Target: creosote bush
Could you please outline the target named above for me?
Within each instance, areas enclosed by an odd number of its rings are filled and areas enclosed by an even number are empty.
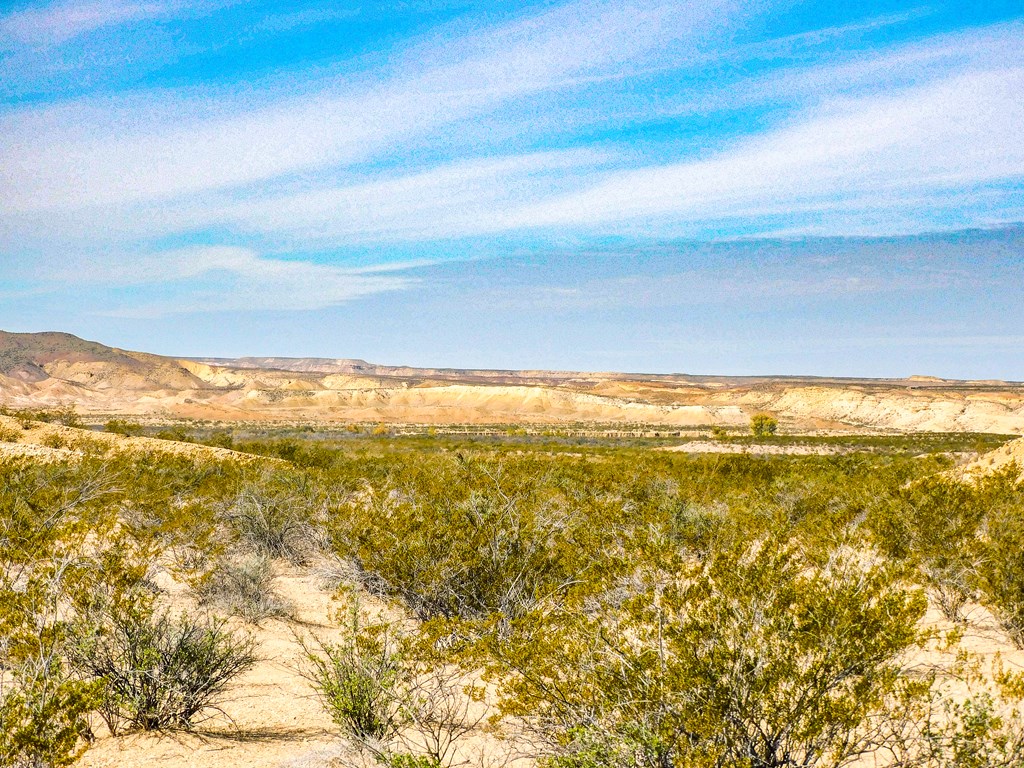
[[[345,634],[339,643],[327,644],[315,638],[303,642],[306,661],[306,673],[335,724],[349,737],[357,742],[373,745],[379,749],[396,736],[402,725],[402,689],[406,682],[401,638],[392,624],[385,622],[367,622],[356,605],[349,613]]]
[[[1018,648],[1024,648],[1024,503],[1019,502],[1015,504],[1005,503],[993,511],[986,523],[985,536],[982,542],[978,566],[978,579],[983,600],[991,607],[1009,637]]]
[[[9,668],[0,667],[0,766],[19,768],[41,768],[70,765],[82,754],[91,735],[86,715],[97,707],[101,700],[98,685],[72,677],[60,657],[54,654],[22,658]]]
[[[237,496],[230,501],[224,517],[237,535],[240,545],[273,558],[282,558],[298,565],[307,564],[325,548],[324,537],[319,530],[322,514],[322,492],[303,477],[269,475],[262,477],[243,488]]]
[[[356,602],[350,606],[341,642],[329,645],[315,638],[302,641],[306,659],[305,673],[334,722],[354,745],[370,754],[379,764],[393,768],[447,768],[455,763],[461,741],[476,730],[488,715],[481,687],[466,683],[464,671],[447,663],[400,625],[381,619],[368,620]]]
[[[518,621],[510,640],[495,646],[492,674],[503,690],[503,711],[530,719],[550,746],[551,766],[625,765],[750,766],[840,766],[856,755],[876,750],[873,723],[894,713],[901,698],[925,690],[902,670],[903,655],[923,642],[917,623],[926,609],[923,595],[905,587],[900,573],[882,565],[863,566],[854,555],[837,551],[823,568],[806,563],[792,547],[766,539],[742,549],[717,553],[704,563],[678,562],[678,569],[640,573],[613,589]]]
[[[534,466],[538,473],[503,474],[502,466],[485,466],[462,460],[442,459],[425,471],[413,471],[371,490],[350,495],[348,502],[331,514],[332,538],[339,553],[352,561],[367,588],[379,596],[400,596],[419,618],[480,618],[495,614],[514,616],[528,609],[538,597],[584,576],[588,552],[579,546],[590,535],[582,515],[585,501],[600,507],[601,500],[574,498],[555,484],[547,484],[542,467]]]
[[[113,734],[125,729],[154,730],[190,729],[200,720],[218,712],[219,701],[235,678],[256,663],[255,642],[230,631],[222,621],[186,615],[177,616],[158,610],[143,601],[115,607],[108,611],[103,621],[88,634],[84,633],[72,653],[73,662],[81,674],[102,684],[103,696],[99,711]]]
[[[122,419],[110,419],[105,424],[105,431],[126,436],[137,436],[143,434],[143,426],[137,423]]]

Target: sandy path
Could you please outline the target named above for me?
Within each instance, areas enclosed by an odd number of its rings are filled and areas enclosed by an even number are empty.
[[[260,663],[237,682],[223,708],[234,724],[219,716],[201,725],[195,733],[162,735],[133,734],[113,739],[101,728],[98,739],[79,764],[87,768],[140,768],[157,765],[172,768],[259,768],[293,764],[310,767],[326,765],[329,757],[345,752],[331,720],[325,715],[306,680],[298,672],[302,652],[292,632],[312,630],[327,640],[337,635],[336,624],[328,619],[332,612],[331,596],[318,587],[313,574],[282,566],[276,583],[280,593],[295,605],[298,623],[270,619],[250,630],[259,642]],[[182,601],[181,593],[171,596],[174,602]]]

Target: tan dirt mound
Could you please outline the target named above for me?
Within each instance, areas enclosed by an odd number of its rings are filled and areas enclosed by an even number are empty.
[[[21,420],[15,417],[0,415],[0,460],[7,458],[30,457],[46,461],[61,461],[80,456],[87,452],[116,453],[158,453],[221,461],[252,462],[275,461],[222,448],[144,437],[132,437],[36,421]]]
[[[1018,470],[1018,477],[1024,481],[1024,438],[1019,438],[980,456],[975,460],[956,470],[957,476],[968,479],[986,476],[1007,469],[1011,464],[1015,464]]]

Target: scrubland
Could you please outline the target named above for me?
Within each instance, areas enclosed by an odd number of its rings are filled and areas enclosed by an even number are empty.
[[[644,442],[511,433],[478,437],[426,434],[404,437],[370,429],[335,440],[293,429],[287,436],[163,429],[162,440],[138,436],[136,425],[115,421],[104,435],[82,430],[68,414],[10,414],[1,425],[0,492],[0,766],[269,765],[377,765],[393,768],[518,765],[557,768],[767,768],[845,766],[956,768],[1024,765],[1024,492],[1017,463],[1001,460],[974,474],[957,473],[955,460],[1006,440],[987,435],[819,438],[801,443],[837,447],[826,455],[658,452]],[[741,452],[751,441],[726,435]]]

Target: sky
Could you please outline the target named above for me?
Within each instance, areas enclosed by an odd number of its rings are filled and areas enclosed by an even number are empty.
[[[0,330],[62,330],[111,345],[171,355],[350,357],[401,365],[728,374],[906,376],[1024,380],[1024,3],[1014,2],[897,2],[889,0],[533,0],[389,0],[327,3],[302,0],[85,0],[43,2],[0,3]]]

